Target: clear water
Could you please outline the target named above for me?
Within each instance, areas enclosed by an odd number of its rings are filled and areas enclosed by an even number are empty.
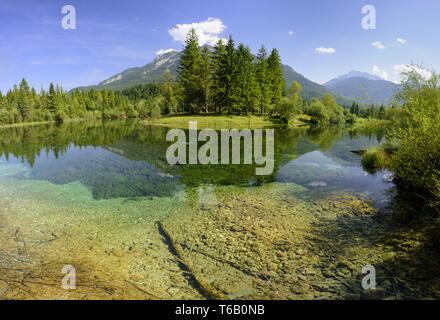
[[[47,125],[0,129],[0,229],[2,245],[0,266],[19,267],[40,279],[46,279],[46,285],[11,282],[5,282],[5,297],[29,297],[30,292],[41,297],[84,298],[140,298],[195,299],[209,297],[208,293],[195,284],[199,276],[229,298],[310,299],[415,298],[436,296],[438,289],[425,290],[425,284],[432,288],[430,268],[437,267],[429,252],[412,252],[420,244],[416,235],[401,237],[407,230],[390,218],[396,193],[389,174],[384,171],[371,176],[362,169],[359,156],[352,152],[380,144],[383,139],[381,133],[365,135],[337,128],[292,129],[275,127],[275,170],[271,176],[255,177],[255,165],[192,165],[170,166],[165,157],[169,144],[165,139],[168,128],[148,126],[135,122],[115,122],[90,124],[77,122],[59,126]],[[58,284],[60,270],[64,264],[75,265],[84,279],[76,292],[65,292]],[[378,268],[380,290],[370,293],[361,288],[362,267],[371,263]],[[196,273],[190,272],[178,262],[172,246],[181,246],[185,256],[180,258],[192,265]],[[111,290],[90,289],[96,283],[110,282]],[[7,276],[13,279],[21,277],[20,272],[8,271]],[[161,231],[158,222],[165,226],[173,240]],[[23,292],[23,285],[32,289]]]

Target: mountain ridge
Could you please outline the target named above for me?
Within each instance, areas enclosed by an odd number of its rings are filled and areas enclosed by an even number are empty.
[[[364,105],[373,103],[378,104],[385,104],[389,103],[394,94],[394,93],[398,86],[392,82],[383,79],[374,75],[368,73],[356,71],[351,71],[351,72],[337,77],[325,83],[324,86],[333,91],[348,98],[359,102]]]

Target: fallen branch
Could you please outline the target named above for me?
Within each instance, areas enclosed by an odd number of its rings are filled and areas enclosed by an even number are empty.
[[[210,298],[218,300],[229,300],[223,293],[212,286],[203,276],[192,264],[185,256],[184,252],[180,244],[165,227],[159,220],[158,224],[159,230],[168,240],[172,246],[175,252],[179,262],[180,262],[187,268],[201,288]]]

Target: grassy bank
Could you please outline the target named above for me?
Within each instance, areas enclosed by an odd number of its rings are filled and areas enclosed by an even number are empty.
[[[370,148],[363,152],[361,156],[362,158],[361,162],[364,169],[368,172],[373,174],[385,168],[389,165],[390,158],[392,151],[392,147],[386,144],[384,144],[379,147]]]
[[[198,129],[212,128],[210,129],[235,128],[239,129],[248,128],[257,128],[272,127],[278,125],[286,125],[277,119],[269,116],[260,116],[252,115],[246,116],[214,114],[176,114],[154,119],[141,120],[144,124],[162,126],[166,127],[187,129],[189,126],[189,121],[197,121]],[[25,122],[13,124],[0,124],[0,129],[5,128],[29,126],[51,123],[55,123],[55,121],[43,121],[39,122]],[[309,125],[308,124],[310,117],[306,115],[298,115],[288,123],[290,127]],[[73,119],[67,119],[63,122],[88,121],[95,121],[99,119],[83,118],[75,118]]]
[[[386,120],[374,119],[358,118],[351,128],[351,129],[358,130],[377,130],[386,129],[390,121]]]
[[[35,122],[23,122],[12,124],[0,124],[0,129],[5,128],[23,127],[28,126],[34,126],[39,125],[52,123],[56,123],[56,121],[37,121]],[[71,119],[67,119],[62,122],[68,123],[69,122],[89,121],[96,121],[100,119],[88,118],[73,118]]]
[[[39,122],[26,122],[11,124],[0,124],[0,129],[3,128],[24,127],[23,126],[41,125],[42,124],[51,123],[51,121],[43,121]]]
[[[164,126],[174,128],[178,128],[187,129],[189,126],[189,121],[197,121],[198,129],[211,128],[211,129],[232,128],[262,128],[275,125],[281,125],[281,123],[275,119],[265,116],[257,116],[251,115],[247,116],[227,115],[209,114],[205,115],[201,114],[176,114],[174,115],[166,116],[156,119],[145,120],[144,123],[154,125]]]

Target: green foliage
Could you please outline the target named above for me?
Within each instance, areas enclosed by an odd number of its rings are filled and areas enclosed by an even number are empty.
[[[162,78],[163,82],[161,87],[161,91],[163,98],[163,106],[162,110],[163,110],[162,114],[168,114],[175,113],[177,110],[177,100],[175,97],[173,85],[173,78],[169,70],[166,70],[163,75]]]
[[[344,110],[342,107],[338,106],[334,98],[331,94],[325,94],[322,99],[322,101],[317,100],[316,98],[312,99],[311,105],[307,107],[305,111],[311,118],[311,122],[322,125],[331,124],[342,124],[345,120],[344,114]]]
[[[398,182],[399,181],[407,187],[426,192],[430,194],[433,198],[440,199],[440,117],[432,119],[425,117],[417,120],[417,125],[406,128],[406,130],[399,130],[399,135],[393,140],[397,147],[396,152],[393,154],[390,168],[393,172]]]
[[[329,118],[324,106],[320,101],[315,98],[313,99],[312,99],[311,103],[306,110],[306,114],[310,116],[311,118],[311,122],[315,123],[316,124],[324,124],[328,123]]]
[[[195,29],[191,29],[186,40],[186,44],[180,59],[180,66],[178,67],[179,81],[184,89],[183,93],[185,106],[184,109],[191,112],[198,111],[193,109],[198,109],[203,103],[203,90],[201,73],[202,55],[200,50],[198,38]]]
[[[298,82],[293,82],[291,88],[289,89],[288,96],[281,99],[277,104],[275,110],[276,112],[284,123],[289,123],[289,121],[293,119],[298,114],[302,113],[303,100],[299,96],[301,90],[301,86]]]
[[[237,58],[237,71],[235,101],[234,110],[237,112],[241,112],[245,114],[256,111],[255,108],[258,103],[258,98],[259,94],[256,73],[256,68],[254,63],[254,59],[249,48],[244,46],[244,44],[240,44],[236,52]]]
[[[7,92],[6,96],[0,96],[0,124],[14,124],[24,122],[55,121],[61,123],[68,119],[74,118],[101,119],[123,119],[127,117],[138,117],[138,112],[129,98],[121,93],[107,90],[73,91],[69,94],[60,87],[51,83],[47,93],[43,88],[38,95],[34,88],[30,88],[24,78],[20,84],[19,88],[15,87]]]
[[[390,168],[393,172],[397,182],[410,188],[428,193],[433,199],[440,200],[440,89],[438,77],[434,72],[429,80],[425,79],[414,70],[404,74],[406,77],[402,84],[402,89],[396,96],[399,107],[391,122],[393,127],[388,137],[396,149],[391,158]]]
[[[272,106],[277,105],[280,101],[282,97],[286,95],[286,89],[284,77],[281,63],[281,59],[277,49],[273,49],[270,55],[267,60],[268,68],[268,72],[270,87],[270,102]]]
[[[289,97],[285,97],[281,99],[276,108],[276,112],[277,112],[282,122],[287,123],[296,115],[299,114],[298,106],[296,102],[293,98]]]
[[[268,67],[267,56],[267,52],[264,46],[262,46],[257,55],[257,61],[256,68],[257,80],[259,87],[259,100],[260,114],[263,114],[269,108],[271,100],[271,87]]]
[[[368,172],[373,174],[381,170],[386,166],[387,162],[387,156],[383,148],[372,148],[365,151],[362,156],[362,160],[361,162],[364,169]]]
[[[212,76],[211,72],[212,68],[212,60],[211,53],[208,48],[209,47],[205,46],[202,51],[201,75],[203,88],[204,102],[205,112],[208,112],[208,110],[210,103],[211,98]]]

